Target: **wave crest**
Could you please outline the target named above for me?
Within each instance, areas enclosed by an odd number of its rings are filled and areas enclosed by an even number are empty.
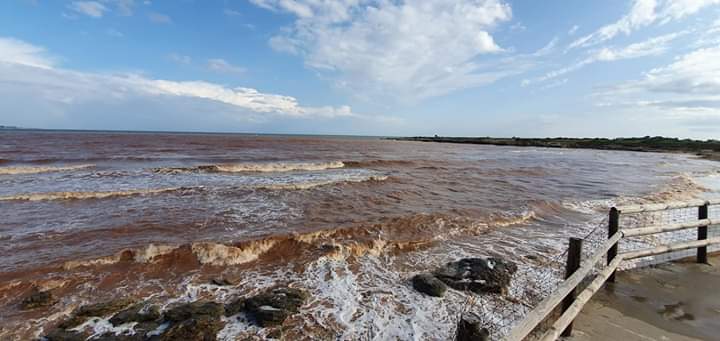
[[[35,174],[53,172],[73,171],[76,170],[91,168],[96,166],[93,164],[84,164],[80,165],[58,166],[51,167],[35,166],[0,167],[0,175],[12,175],[31,174]]]
[[[279,162],[257,163],[221,164],[211,165],[204,165],[192,167],[174,167],[156,168],[152,170],[157,173],[168,174],[196,172],[238,173],[253,173],[276,172],[307,171],[316,171],[341,168],[345,167],[344,163],[340,161],[332,161],[328,162]]]
[[[179,191],[190,190],[194,188],[182,187],[176,187],[174,188],[150,189],[118,191],[96,192],[59,192],[39,193],[21,194],[5,196],[0,196],[0,201],[42,201],[67,200],[105,199],[105,198],[129,196],[142,195],[148,195]]]

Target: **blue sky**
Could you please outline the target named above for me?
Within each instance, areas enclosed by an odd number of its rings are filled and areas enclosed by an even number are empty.
[[[413,1],[361,0],[254,0],[244,1],[178,0],[174,1],[112,0],[78,1],[11,0],[0,2],[0,124],[45,128],[209,131],[375,135],[624,136],[663,135],[700,138],[720,137],[720,0],[505,1],[501,0],[435,0]]]

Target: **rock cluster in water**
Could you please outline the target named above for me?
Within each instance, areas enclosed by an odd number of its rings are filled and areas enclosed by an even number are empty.
[[[480,294],[483,293],[506,294],[513,274],[517,271],[517,266],[511,262],[497,258],[465,258],[454,262],[450,262],[430,273],[425,273],[417,275],[412,279],[413,287],[417,290],[431,296],[439,297],[443,296],[448,286],[456,290],[469,291]]]
[[[106,318],[111,315],[108,321],[115,327],[134,322],[134,334],[117,334],[109,333],[95,337],[91,340],[156,341],[182,340],[193,341],[209,341],[216,340],[216,335],[225,326],[222,316],[230,316],[243,312],[259,326],[267,327],[280,325],[291,315],[297,312],[307,299],[307,294],[299,289],[279,287],[270,289],[256,296],[238,299],[225,305],[210,301],[196,301],[175,306],[161,313],[159,307],[128,299],[121,299],[95,304],[83,306],[75,310],[68,319],[60,323],[58,327],[46,334],[44,338],[49,341],[65,341],[86,340],[90,335],[82,331],[77,331],[76,328],[92,318]],[[28,301],[36,302],[37,298]]]

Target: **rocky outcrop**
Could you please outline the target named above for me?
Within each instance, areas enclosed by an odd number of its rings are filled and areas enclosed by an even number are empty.
[[[104,317],[110,315],[114,312],[132,305],[135,301],[131,299],[124,298],[100,303],[82,306],[74,311],[70,318],[62,322],[58,327],[62,329],[68,329],[73,328],[83,323],[92,317]]]
[[[471,316],[465,316],[458,322],[457,327],[456,336],[455,341],[485,341],[489,340],[489,331],[481,326],[480,320],[475,316],[469,315]]]
[[[37,287],[33,287],[29,295],[24,298],[21,302],[20,306],[22,310],[28,310],[37,308],[41,307],[45,307],[54,305],[57,301],[54,297],[50,291],[40,291]]]
[[[447,290],[447,285],[433,275],[428,273],[422,273],[424,274],[419,274],[413,277],[412,280],[413,287],[418,291],[426,294],[430,296],[441,297],[444,295]]]
[[[159,320],[161,316],[159,308],[156,306],[152,306],[144,310],[144,304],[137,304],[119,312],[109,319],[109,322],[115,326],[121,325],[126,323],[135,322],[141,323],[148,322],[153,322]]]
[[[243,310],[259,325],[263,327],[274,326],[282,324],[286,318],[293,314],[298,312],[299,307],[302,306],[307,298],[307,294],[301,290],[292,288],[282,287],[272,289],[253,297],[248,298],[244,301]]]
[[[222,304],[210,301],[198,301],[184,304],[172,308],[164,313],[164,320],[170,322],[180,322],[185,320],[206,317],[213,319],[220,319],[220,317],[224,315],[224,307]]]
[[[513,274],[517,271],[517,267],[514,263],[497,258],[465,258],[454,262],[450,262],[436,270],[433,275],[452,288],[457,290],[470,291],[477,293],[485,293],[506,294]]]
[[[192,341],[214,341],[218,332],[224,327],[224,322],[220,321],[219,316],[214,317],[209,315],[199,315],[174,324],[159,337],[159,340],[164,341],[173,341],[177,340]]]

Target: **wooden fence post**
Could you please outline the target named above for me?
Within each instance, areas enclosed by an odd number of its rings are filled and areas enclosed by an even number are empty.
[[[697,263],[707,263],[707,246],[697,247]],[[706,203],[703,205],[698,207],[698,220],[708,219],[708,204]],[[708,237],[708,226],[699,226],[698,229],[698,240],[706,240]]]
[[[568,253],[566,267],[565,280],[571,276],[579,269],[581,261],[583,240],[578,238],[570,238],[569,241]],[[563,299],[562,308],[563,314],[572,304],[575,300],[576,296],[576,289],[574,289]],[[572,323],[570,323],[561,335],[566,337],[571,336],[572,330]]]
[[[619,212],[616,207],[611,207],[609,215],[608,234],[608,238],[610,238],[618,232],[619,228]],[[607,253],[607,264],[609,265],[617,255],[619,242],[609,249]],[[613,272],[608,279],[608,283],[609,282],[615,283],[615,272]]]

